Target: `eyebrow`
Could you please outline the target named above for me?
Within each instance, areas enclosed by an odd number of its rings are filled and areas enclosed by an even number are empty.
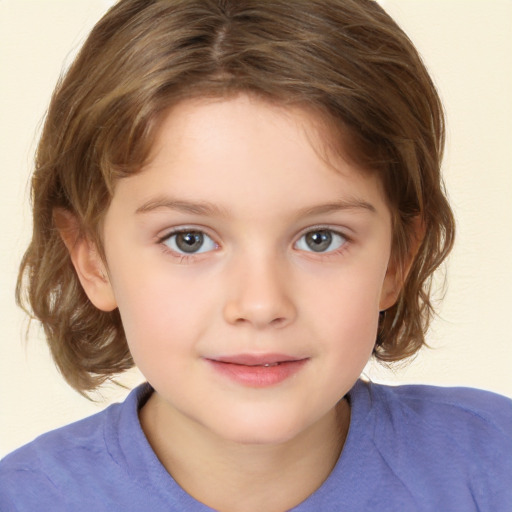
[[[299,212],[300,216],[309,216],[332,213],[333,212],[347,210],[361,210],[376,213],[377,209],[372,204],[362,200],[354,199],[352,200],[342,200],[310,207],[304,209]]]
[[[146,202],[136,209],[135,213],[139,214],[151,212],[160,209],[169,209],[197,215],[210,216],[214,215],[224,217],[228,217],[228,211],[225,209],[207,201],[193,202],[182,200],[177,200],[167,197],[157,197]],[[304,217],[332,213],[337,211],[350,210],[361,210],[376,213],[376,208],[371,204],[362,200],[355,199],[351,200],[343,200],[312,206],[299,210],[298,217]]]
[[[227,216],[227,211],[216,205],[207,201],[193,202],[182,200],[177,200],[167,197],[157,197],[146,202],[136,209],[135,213],[138,214],[151,212],[158,209],[170,209],[192,214],[210,216],[208,215]]]

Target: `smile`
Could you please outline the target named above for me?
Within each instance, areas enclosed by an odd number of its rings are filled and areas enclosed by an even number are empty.
[[[259,355],[247,354],[207,359],[206,360],[214,370],[218,374],[238,384],[246,386],[259,388],[273,386],[281,383],[288,379],[300,371],[308,360],[308,358],[298,358],[291,356],[279,354],[263,354]]]

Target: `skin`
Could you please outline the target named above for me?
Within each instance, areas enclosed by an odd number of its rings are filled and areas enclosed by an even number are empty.
[[[139,413],[148,440],[165,467],[185,490],[202,502],[222,511],[283,510],[298,504],[321,485],[337,461],[349,426],[350,410],[344,396],[351,389],[372,353],[380,312],[395,303],[400,285],[391,257],[391,215],[378,178],[337,157],[328,158],[321,150],[322,129],[318,118],[301,108],[283,107],[242,95],[230,99],[182,101],[167,114],[158,132],[149,165],[138,174],[119,181],[104,221],[105,263],[87,239],[68,246],[79,277],[91,301],[101,310],[119,308],[133,359],[156,391]],[[296,373],[275,385],[259,387],[242,384],[218,372],[208,361],[225,355],[281,353],[306,361]],[[175,229],[205,233],[205,242],[197,253],[180,254]],[[320,231],[332,233],[333,240],[326,250],[312,251],[304,235]]]

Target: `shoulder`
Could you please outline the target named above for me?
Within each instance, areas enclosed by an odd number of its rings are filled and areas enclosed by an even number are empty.
[[[94,483],[103,476],[114,479],[119,472],[119,464],[111,454],[116,445],[116,433],[121,429],[130,428],[123,416],[136,416],[136,401],[139,393],[135,390],[124,403],[111,405],[101,412],[79,421],[44,434],[33,441],[9,454],[0,461],[0,510],[70,510],[69,506],[85,488],[94,488]]]
[[[0,505],[4,507],[18,505],[21,499],[19,490],[24,489],[23,498],[23,503],[34,510],[43,503],[58,503],[62,498],[62,491],[65,487],[65,482],[72,474],[74,478],[90,470],[93,459],[101,458],[105,451],[104,426],[108,417],[112,415],[113,409],[108,409],[93,416],[47,433],[8,455],[0,461]]]
[[[0,471],[4,471],[8,468],[32,468],[44,466],[49,460],[52,464],[60,459],[69,460],[70,452],[84,451],[91,453],[101,451],[104,446],[104,425],[115,416],[117,403],[94,415],[46,433],[8,455],[0,463]]]
[[[512,436],[512,400],[499,394],[483,390],[463,387],[441,387],[425,385],[414,385],[388,386],[373,384],[366,384],[369,394],[391,410],[403,413],[408,413],[424,420],[433,421],[440,420],[444,423],[461,420],[477,427],[495,430],[498,435],[502,434],[507,437]]]
[[[445,500],[465,495],[468,501],[478,503],[480,508],[486,510],[512,510],[512,400],[491,392],[461,387],[447,388],[421,385],[389,386],[360,382],[354,390],[355,405],[364,411],[364,419],[369,427],[367,439],[380,458],[385,461],[388,468],[411,488],[420,484],[429,489],[437,489]]]
[[[429,445],[437,443],[450,442],[462,447],[471,447],[474,451],[479,445],[483,449],[491,450],[493,445],[497,450],[501,446],[510,448],[509,456],[512,462],[512,399],[487,391],[461,387],[440,387],[424,385],[387,386],[370,383],[359,383],[359,399],[366,404],[369,414],[373,415],[379,428],[384,429],[391,424],[404,437],[408,435],[417,436],[428,435]]]

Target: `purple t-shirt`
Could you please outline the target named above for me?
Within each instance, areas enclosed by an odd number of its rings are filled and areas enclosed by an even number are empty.
[[[296,512],[365,512],[464,511],[512,512],[512,400],[488,392],[462,388],[440,388],[429,386],[406,386],[390,387],[358,381],[349,394],[352,414],[349,432],[341,456],[329,477],[317,491],[292,510]],[[105,511],[204,512],[213,510],[197,501],[180,488],[161,464],[145,438],[138,419],[138,410],[152,391],[147,384],[134,389],[123,404],[116,404],[95,415],[42,436],[4,458],[0,463],[0,511],[100,512]]]

